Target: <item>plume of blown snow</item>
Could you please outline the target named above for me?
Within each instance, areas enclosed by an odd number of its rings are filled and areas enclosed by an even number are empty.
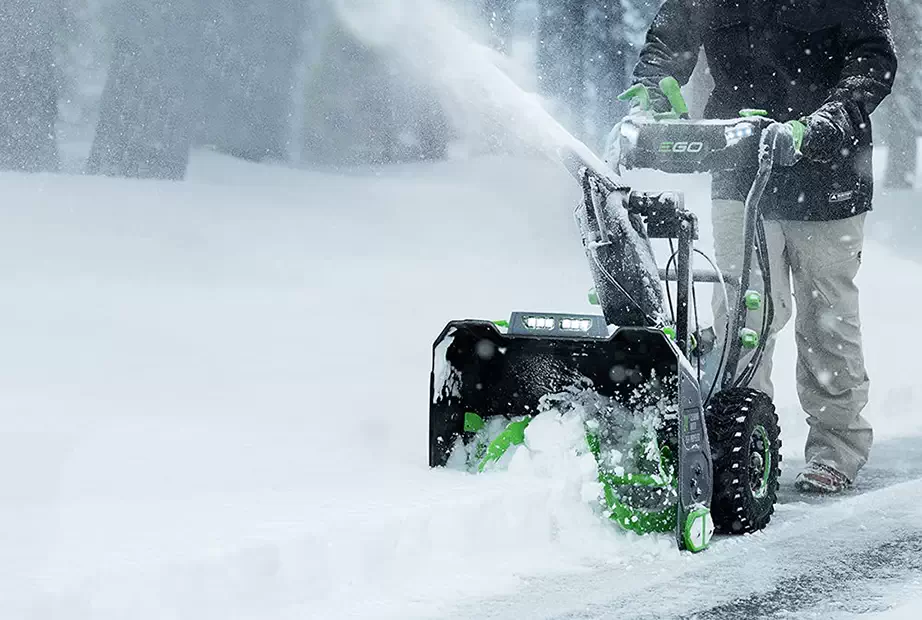
[[[505,59],[488,46],[477,41],[470,33],[474,28],[464,26],[464,20],[440,0],[333,0],[338,16],[349,30],[364,43],[431,85],[456,127],[462,134],[484,127],[500,132],[507,147],[511,141],[523,152],[537,152],[560,162],[571,153],[580,157],[585,164],[598,171],[608,171],[608,167],[584,144],[571,134],[547,112],[538,96],[521,89],[502,67]]]

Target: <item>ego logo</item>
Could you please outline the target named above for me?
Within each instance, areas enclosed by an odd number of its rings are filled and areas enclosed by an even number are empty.
[[[705,145],[701,142],[662,142],[659,149],[659,152],[664,153],[700,153],[703,149]]]

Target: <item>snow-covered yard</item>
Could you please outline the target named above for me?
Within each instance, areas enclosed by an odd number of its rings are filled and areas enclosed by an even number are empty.
[[[579,610],[541,584],[600,582],[615,573],[634,574],[606,587],[611,598],[680,571],[738,571],[757,552],[784,566],[786,548],[823,544],[807,530],[839,532],[837,522],[861,521],[865,541],[886,541],[892,524],[913,532],[915,481],[877,496],[887,515],[876,520],[875,502],[858,497],[833,507],[784,506],[767,534],[717,544],[713,552],[692,558],[677,554],[669,537],[637,539],[597,519],[557,477],[494,475],[478,477],[426,468],[427,393],[431,341],[451,317],[503,318],[512,309],[590,311],[584,296],[591,283],[570,211],[579,191],[564,171],[541,161],[495,158],[334,174],[255,166],[200,152],[186,184],[4,174],[0,222],[0,406],[3,410],[0,437],[0,617],[37,619],[290,618],[485,616],[480,599],[535,600],[530,617]],[[922,424],[911,312],[922,301],[916,289],[922,267],[894,257],[888,248],[868,244],[863,274],[865,331],[874,391],[870,415],[882,440],[914,435]],[[797,465],[805,429],[790,383],[792,347],[786,339],[778,365],[787,472]],[[695,208],[704,209],[705,178],[675,180],[691,190]]]

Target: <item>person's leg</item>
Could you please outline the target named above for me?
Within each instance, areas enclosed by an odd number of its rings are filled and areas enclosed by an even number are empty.
[[[777,334],[790,319],[792,310],[791,289],[789,269],[785,256],[785,241],[780,222],[765,220],[764,225],[768,245],[769,263],[774,304],[774,319],[768,335],[760,334],[766,341],[763,358],[750,387],[773,397],[773,386],[771,380],[772,359]],[[731,307],[735,302],[739,289],[738,285],[743,256],[743,222],[744,204],[738,201],[714,200],[712,208],[715,260],[726,280],[726,291]],[[728,311],[723,293],[718,285],[714,287],[713,305],[715,328],[721,347],[724,340]],[[764,295],[763,275],[754,256],[749,288]],[[765,303],[762,310],[748,312],[746,326],[761,333]],[[751,353],[742,357],[739,368],[743,369],[752,357]]]
[[[868,400],[869,380],[864,364],[859,315],[859,292],[854,280],[860,266],[865,214],[850,218],[828,222],[783,222],[793,277],[797,313],[795,324],[798,393],[810,427],[805,453],[807,461],[831,467],[853,481],[859,470],[867,461],[873,439],[871,425],[860,415]]]

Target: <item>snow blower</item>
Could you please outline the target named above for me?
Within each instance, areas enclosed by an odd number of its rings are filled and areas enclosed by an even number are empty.
[[[710,269],[693,269],[693,257],[705,255],[694,247],[698,230],[696,216],[686,209],[681,192],[641,193],[622,185],[615,174],[590,165],[572,153],[564,159],[584,192],[575,214],[595,287],[590,300],[601,307],[601,315],[513,312],[508,321],[462,320],[449,323],[435,341],[430,386],[429,464],[434,468],[455,464],[474,472],[485,471],[526,440],[528,423],[551,404],[569,402],[585,411],[586,447],[596,458],[603,513],[626,529],[639,533],[674,532],[679,548],[695,552],[707,548],[714,532],[736,534],[764,529],[773,514],[780,471],[779,422],[769,396],[747,387],[761,358],[772,315],[770,282],[759,205],[773,167],[771,146],[779,127],[753,110],[741,118],[722,121],[689,121],[677,82],[667,78],[660,86],[673,105],[673,114],[632,116],[621,123],[621,165],[677,173],[758,170],[748,195],[741,238],[746,247],[740,273],[722,275],[710,259]],[[697,283],[724,284],[735,296],[725,333],[735,335],[717,346],[692,324],[694,287]],[[677,246],[663,268],[655,260],[651,239],[668,239]],[[748,287],[754,259],[762,270],[766,298]],[[748,312],[762,311],[762,334],[744,327]],[[648,93],[640,86],[625,93],[648,108]],[[669,285],[675,286],[676,307],[666,301]],[[710,382],[703,380],[702,363],[711,363]],[[750,355],[748,366],[738,370],[744,351]]]

